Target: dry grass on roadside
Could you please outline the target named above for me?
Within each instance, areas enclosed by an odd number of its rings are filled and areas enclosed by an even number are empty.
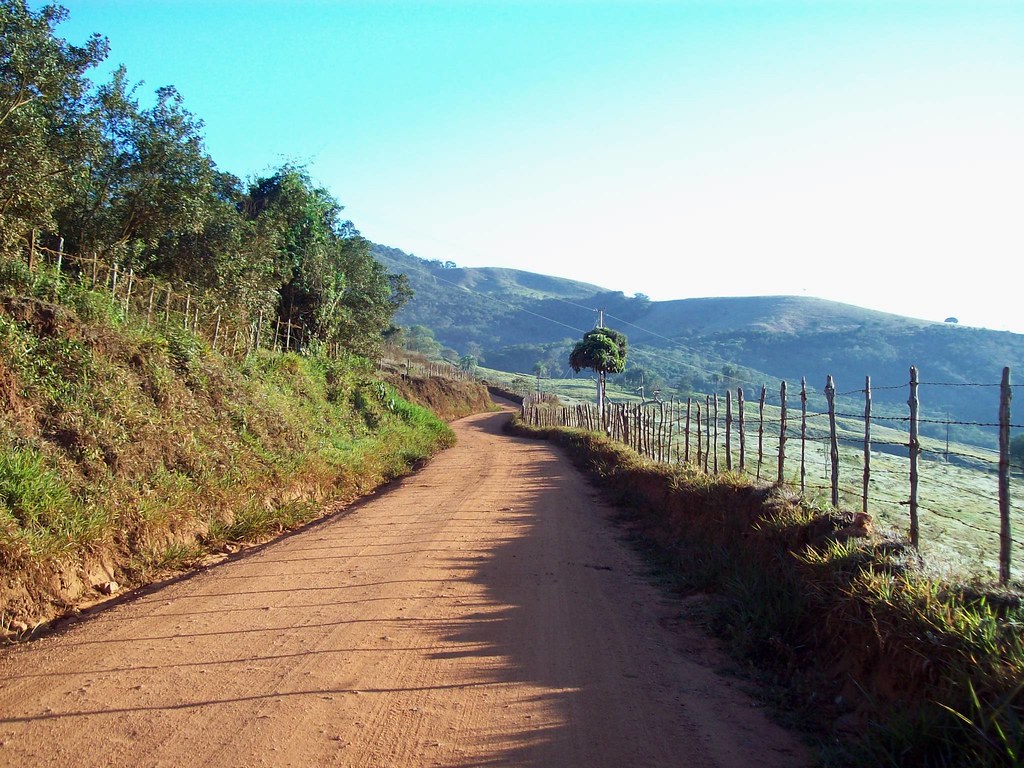
[[[688,467],[656,465],[599,435],[571,429],[539,430],[517,423],[512,428],[519,434],[548,438],[562,447],[616,502],[634,511],[631,526],[672,572],[679,589],[712,596],[703,603],[702,618],[752,673],[773,690],[777,702],[821,740],[825,763],[838,766],[1010,766],[1024,763],[1024,609],[1019,595],[980,585],[940,582],[926,576],[908,542],[872,531],[870,519],[834,509],[807,505],[781,487],[755,484],[737,475],[708,476]]]

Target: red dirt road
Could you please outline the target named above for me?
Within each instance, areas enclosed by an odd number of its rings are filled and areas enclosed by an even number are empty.
[[[800,742],[774,725],[729,681],[710,671],[708,642],[678,618],[680,607],[643,579],[644,565],[618,538],[595,491],[547,444],[502,436],[503,414],[481,414],[454,423],[459,443],[387,492],[342,514],[211,568],[121,601],[46,638],[4,650],[0,658],[0,764],[100,766],[537,766],[565,768],[684,766],[800,766],[812,763]]]

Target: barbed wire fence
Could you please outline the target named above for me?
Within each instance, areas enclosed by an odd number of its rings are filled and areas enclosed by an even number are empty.
[[[92,290],[107,292],[125,318],[132,317],[147,327],[159,326],[163,329],[182,328],[205,340],[215,352],[241,359],[261,349],[302,352],[308,349],[310,339],[305,324],[270,316],[262,309],[254,312],[243,306],[225,301],[223,297],[184,282],[174,283],[138,274],[131,268],[126,269],[113,258],[69,253],[63,248],[64,238],[55,238],[56,249],[40,246],[33,232],[26,245],[26,259],[29,271],[35,275],[46,269],[55,281],[75,281]],[[385,347],[378,361],[378,369],[400,371],[405,377],[422,378],[473,379],[472,373],[444,361],[437,361]],[[328,344],[326,351],[333,356],[341,355],[341,343]]]
[[[906,529],[911,545],[920,552],[924,526],[929,546],[940,546],[957,559],[971,561],[971,573],[996,568],[1000,584],[1010,582],[1012,546],[1024,546],[1024,540],[1012,537],[1010,430],[1024,427],[1011,422],[1010,409],[1013,390],[1010,368],[1004,369],[1001,383],[921,382],[914,366],[906,384],[873,388],[868,376],[862,388],[838,392],[830,375],[823,390],[826,409],[808,411],[808,384],[802,378],[798,394],[792,394],[784,380],[776,393],[762,385],[757,402],[746,402],[744,388],[678,400],[607,404],[602,413],[591,403],[555,406],[527,397],[520,413],[526,423],[543,427],[564,426],[602,432],[655,462],[687,464],[707,473],[737,472],[761,481],[789,485],[805,497],[825,500],[833,507],[857,510]],[[998,390],[998,402],[993,401],[994,422],[921,417],[920,387],[975,387],[982,391]],[[999,450],[970,446],[953,447],[921,435],[921,425],[997,428]],[[907,392],[907,409],[903,415],[873,412],[872,394],[881,390]],[[862,412],[839,410],[838,398],[848,403],[856,396],[863,400]]]
[[[394,345],[385,345],[378,360],[378,369],[383,372],[400,375],[406,378],[442,378],[459,381],[471,381],[476,379],[474,372],[470,369],[460,367],[450,362],[433,360],[422,354],[416,353]]]
[[[213,350],[237,357],[243,357],[261,348],[283,351],[304,349],[308,342],[307,330],[301,323],[267,317],[265,311],[251,312],[246,307],[224,301],[223,297],[184,282],[174,283],[138,274],[131,268],[125,268],[112,258],[104,258],[97,254],[83,256],[66,252],[61,245],[52,250],[30,240],[27,259],[29,270],[34,273],[47,268],[55,281],[75,281],[88,289],[107,292],[124,317],[139,320],[145,327],[158,326],[165,328],[180,327],[207,341]]]

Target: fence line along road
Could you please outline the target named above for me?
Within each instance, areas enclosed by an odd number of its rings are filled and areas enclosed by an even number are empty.
[[[226,303],[221,297],[188,284],[176,284],[136,274],[133,269],[124,269],[114,260],[104,260],[97,255],[81,256],[65,252],[61,237],[57,249],[42,248],[32,236],[29,241],[27,259],[29,270],[34,273],[48,272],[55,281],[75,280],[91,289],[108,292],[126,318],[133,317],[148,327],[157,323],[165,328],[177,326],[207,341],[213,350],[237,358],[245,357],[260,349],[301,352],[308,347],[308,335],[303,324],[289,320],[266,318],[263,311],[253,314],[243,308]],[[381,369],[390,368],[408,377],[473,380],[473,374],[445,361],[434,361],[387,346],[378,363]],[[335,356],[340,353],[340,344],[332,344],[327,352]]]
[[[767,387],[762,386],[754,414],[757,426],[750,428],[743,388],[736,389],[736,410],[731,391],[725,395],[724,446],[721,442],[719,395],[690,396],[685,400],[607,403],[602,411],[591,403],[559,404],[532,395],[524,400],[520,414],[527,424],[543,427],[569,427],[604,433],[654,462],[686,464],[708,473],[721,472],[720,457],[724,456],[725,472],[737,471],[762,481],[774,461],[775,482],[797,485],[802,495],[827,491],[832,507],[853,502],[863,513],[904,508],[911,545],[921,548],[921,514],[925,514],[931,528],[949,523],[998,538],[998,577],[1001,584],[1010,582],[1012,547],[1023,542],[1012,537],[1010,437],[1012,396],[1011,371],[1005,367],[1001,383],[959,384],[955,386],[999,387],[999,402],[992,405],[997,421],[981,422],[920,418],[920,379],[915,365],[906,384],[908,411],[906,416],[886,416],[873,413],[871,377],[866,377],[864,388],[838,393],[831,374],[825,384],[826,411],[809,413],[806,378],[801,380],[799,426],[791,428],[786,381],[781,382],[778,402],[771,407],[778,417],[766,417]],[[999,452],[971,448],[971,452],[930,449],[920,434],[920,424],[999,427]],[[861,414],[837,413],[836,397],[862,394],[865,408]],[[814,455],[821,455],[823,484],[807,480]],[[922,495],[922,459],[930,456],[926,486],[939,488],[939,494]],[[908,461],[901,485],[891,459],[901,451]],[[987,503],[990,513],[976,521],[964,509]],[[988,490],[977,487],[978,479],[996,475],[995,487]],[[791,459],[786,450],[789,440],[799,440],[799,456]],[[747,436],[756,429],[756,452],[748,457]],[[843,476],[858,477],[858,488],[841,482]],[[797,480],[790,481],[791,461],[798,462]],[[984,525],[995,509],[999,527]],[[962,481],[956,484],[939,478],[943,472]],[[976,467],[972,477],[959,464],[971,463]],[[765,439],[777,448],[769,457]],[[946,544],[955,549],[955,531]],[[953,386],[944,382],[929,382],[928,386]],[[971,497],[965,501],[955,498],[957,493]],[[878,421],[899,425],[878,427]]]

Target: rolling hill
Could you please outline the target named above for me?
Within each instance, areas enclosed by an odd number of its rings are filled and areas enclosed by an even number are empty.
[[[785,296],[694,298],[658,302],[581,282],[510,269],[468,268],[420,259],[393,248],[375,246],[375,256],[392,271],[406,274],[416,295],[397,317],[399,324],[430,327],[443,345],[462,354],[472,354],[488,367],[530,373],[540,362],[552,376],[566,375],[569,350],[582,334],[595,326],[598,308],[605,310],[606,324],[627,333],[631,347],[630,368],[623,376],[628,382],[643,379],[669,393],[720,392],[740,386],[755,398],[764,383],[777,395],[779,380],[787,380],[792,393],[804,376],[814,399],[831,374],[839,391],[860,390],[870,374],[877,412],[905,414],[907,393],[906,385],[911,364],[920,368],[923,417],[985,424],[997,421],[998,385],[1004,365],[1024,372],[1024,335],[915,319],[811,297]],[[991,446],[995,434],[991,428],[957,424],[953,428],[955,439]],[[844,408],[863,408],[860,394],[847,398]]]

